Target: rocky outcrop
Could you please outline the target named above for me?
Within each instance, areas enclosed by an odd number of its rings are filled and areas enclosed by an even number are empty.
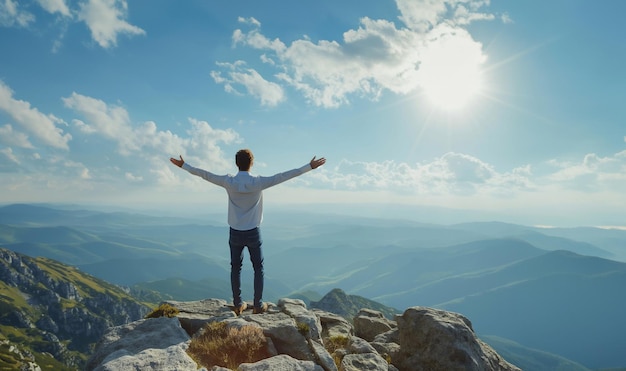
[[[489,346],[478,338],[475,334],[470,321],[460,314],[423,307],[413,307],[408,309],[401,315],[396,317],[398,328],[398,344],[400,348],[395,357],[395,361],[401,370],[431,370],[435,369],[448,370],[480,371],[487,370],[509,370],[516,369],[503,359]]]
[[[98,351],[90,358],[85,369],[106,370],[192,370],[197,368],[195,362],[185,353],[190,337],[181,327],[180,322],[175,318],[161,317],[163,318],[142,319],[132,323],[111,328],[98,344]]]
[[[391,330],[396,328],[396,323],[385,318],[382,313],[370,309],[362,308],[354,319],[354,328],[356,336],[358,336],[368,341],[373,341],[377,335]]]
[[[185,352],[193,338],[200,335],[205,324],[212,322],[223,322],[229,327],[254,326],[260,328],[267,339],[267,353],[271,356],[258,362],[241,364],[238,369],[247,371],[278,370],[345,371],[386,370],[415,371],[438,370],[513,371],[519,369],[505,361],[491,348],[476,336],[468,319],[458,314],[422,307],[408,308],[393,321],[385,319],[382,313],[371,310],[361,310],[354,319],[355,327],[343,317],[317,309],[309,310],[303,301],[295,299],[282,299],[262,315],[246,311],[237,317],[222,299],[209,299],[195,302],[165,302],[179,309],[178,317],[149,319],[110,329],[105,336],[88,363],[87,370],[145,369],[154,370],[194,370],[199,367]],[[214,367],[210,370],[228,370],[222,367]]]

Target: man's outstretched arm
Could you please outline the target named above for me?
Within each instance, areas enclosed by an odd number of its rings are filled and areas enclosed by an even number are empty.
[[[174,158],[170,158],[170,161],[175,165],[179,167],[182,167],[185,162],[184,161],[181,155],[180,157],[179,155],[180,159],[180,160]]]
[[[262,176],[257,178],[261,180],[255,186],[260,190],[265,189],[279,184],[317,168],[325,164],[326,160],[325,158],[316,159],[314,156],[310,162],[299,168],[276,174],[272,176],[266,177]]]
[[[179,156],[180,159],[170,158],[170,161],[175,165],[187,171],[192,174],[200,177],[212,183],[220,186],[224,186],[224,182],[227,177],[222,175],[217,175],[205,170],[198,168],[193,167],[186,163],[182,157],[183,156]]]

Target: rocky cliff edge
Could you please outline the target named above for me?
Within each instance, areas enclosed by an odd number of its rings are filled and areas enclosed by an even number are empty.
[[[502,370],[521,370],[506,361],[475,335],[470,320],[459,314],[425,307],[410,307],[391,321],[375,310],[362,309],[354,318],[352,323],[338,315],[318,309],[308,309],[302,300],[284,298],[278,301],[277,305],[271,304],[268,312],[257,315],[248,310],[237,317],[224,300],[212,299],[189,302],[168,301],[163,303],[178,309],[177,316],[145,319],[109,329],[99,343],[87,364],[86,370],[195,370],[199,369],[221,371],[229,370],[219,365],[198,365],[188,353],[191,342],[200,336],[208,324],[223,323],[225,327],[239,329],[250,326],[261,330],[266,340],[263,351],[270,356],[253,363],[242,363],[236,369],[242,371],[279,370],[302,371],[427,370]]]

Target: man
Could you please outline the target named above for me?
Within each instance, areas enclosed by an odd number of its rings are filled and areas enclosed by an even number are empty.
[[[247,246],[254,271],[254,314],[264,313],[269,306],[262,300],[264,281],[263,258],[261,247],[262,243],[259,227],[261,223],[263,214],[263,190],[291,179],[323,165],[327,161],[323,157],[319,159],[314,158],[308,163],[302,167],[267,177],[250,175],[250,169],[253,165],[254,157],[251,151],[247,149],[242,149],[235,155],[235,161],[239,171],[235,176],[229,175],[217,175],[202,169],[193,167],[183,161],[182,155],[179,159],[169,158],[173,164],[216,185],[220,186],[226,189],[229,201],[228,206],[228,223],[230,227],[230,233],[229,242],[231,258],[231,285],[233,297],[234,310],[237,315],[241,314],[247,307],[246,302],[242,301],[240,279],[243,260],[243,249]]]

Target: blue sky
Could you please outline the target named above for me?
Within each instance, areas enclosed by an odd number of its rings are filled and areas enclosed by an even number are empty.
[[[301,166],[315,155],[328,158],[326,166],[267,192],[267,204],[348,212],[372,204],[371,213],[398,204],[405,210],[420,206],[439,206],[467,211],[468,218],[491,218],[527,224],[569,226],[626,226],[626,71],[626,28],[621,27],[626,1],[556,0],[552,1],[450,0],[238,1],[0,0],[0,203],[27,202],[63,202],[165,208],[198,206],[217,211],[225,207],[224,192],[172,166],[167,158],[181,154],[190,164],[218,173],[235,173],[233,154],[240,148],[251,148],[257,157],[253,173],[267,175]]]

